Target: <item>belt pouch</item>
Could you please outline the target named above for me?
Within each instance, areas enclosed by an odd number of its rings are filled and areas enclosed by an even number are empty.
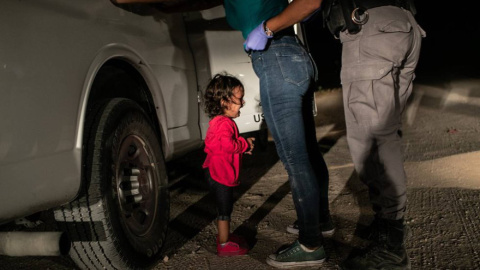
[[[325,6],[322,10],[322,15],[324,19],[324,24],[334,36],[338,37],[341,31],[348,30],[352,34],[358,33],[361,29],[361,25],[357,24],[353,22],[351,17],[352,13],[356,6],[353,0],[327,0],[324,2]]]

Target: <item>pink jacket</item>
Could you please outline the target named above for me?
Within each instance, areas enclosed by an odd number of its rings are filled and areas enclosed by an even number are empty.
[[[241,165],[242,154],[249,148],[249,144],[244,138],[239,136],[238,129],[235,123],[231,118],[224,116],[217,116],[210,120],[205,140],[205,151],[207,156],[202,168],[209,168],[212,179],[227,186],[235,186],[239,185],[238,178]]]

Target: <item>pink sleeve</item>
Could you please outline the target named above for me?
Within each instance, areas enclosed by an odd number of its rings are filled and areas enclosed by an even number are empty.
[[[237,154],[243,153],[247,150],[249,146],[247,141],[242,137],[236,137],[234,125],[234,121],[223,121],[220,125],[217,131],[220,139],[220,143],[224,151],[228,153],[239,153]]]

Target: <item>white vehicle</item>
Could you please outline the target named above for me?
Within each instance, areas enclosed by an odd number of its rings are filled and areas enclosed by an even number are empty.
[[[241,133],[259,131],[262,123],[262,114],[259,102],[258,81],[251,66],[250,60],[243,50],[241,33],[230,29],[225,21],[223,6],[198,12],[167,14],[142,4],[119,7],[106,0],[65,1],[61,0],[40,0],[36,1],[4,1],[0,13],[0,224],[6,224],[42,211],[53,210],[59,226],[72,240],[69,254],[81,269],[125,269],[150,267],[159,260],[169,216],[168,170],[164,163],[202,147],[208,121],[201,105],[202,90],[214,73],[225,71],[236,76],[244,83],[246,104],[242,111],[242,116],[236,120]]]

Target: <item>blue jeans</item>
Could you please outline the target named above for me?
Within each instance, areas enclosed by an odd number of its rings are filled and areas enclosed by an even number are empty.
[[[260,80],[261,103],[266,123],[274,139],[279,157],[287,171],[297,214],[299,230],[299,242],[306,246],[315,247],[322,245],[322,237],[318,222],[328,217],[328,170],[316,140],[315,127],[312,109],[314,74],[314,65],[308,54],[294,36],[285,36],[278,39],[273,39],[267,49],[263,51],[254,51],[251,55],[254,70]]]

